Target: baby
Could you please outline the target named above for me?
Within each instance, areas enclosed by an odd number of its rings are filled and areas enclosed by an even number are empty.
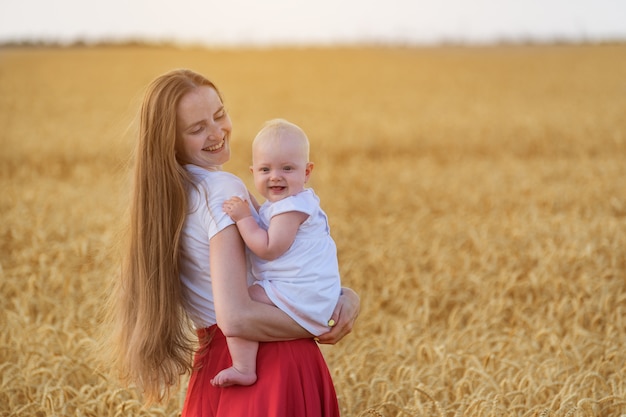
[[[309,142],[305,133],[296,125],[281,119],[276,119],[266,123],[254,139],[252,147],[253,161],[251,168],[256,189],[266,200],[262,206],[256,207],[259,219],[257,223],[248,202],[238,197],[233,197],[224,203],[224,210],[235,222],[244,241],[251,252],[252,272],[257,281],[249,288],[251,299],[277,306],[310,333],[317,336],[328,331],[334,324],[330,318],[340,295],[341,288],[335,241],[331,238],[327,217],[320,206],[319,199],[311,188],[304,188],[315,165],[309,161]],[[227,341],[233,365],[217,374],[211,382],[216,386],[251,385],[256,381],[256,355],[259,342],[229,337]]]

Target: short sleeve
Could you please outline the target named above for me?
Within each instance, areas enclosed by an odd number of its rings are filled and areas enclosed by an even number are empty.
[[[236,176],[227,175],[207,186],[210,198],[208,198],[209,206],[209,213],[210,219],[208,219],[209,229],[209,239],[228,226],[236,223],[223,210],[223,203],[228,199],[235,196],[239,197],[243,199],[248,199],[248,195],[247,190],[242,182]]]
[[[240,179],[234,175],[223,171],[213,172],[203,170],[199,171],[195,170],[193,173],[196,179],[195,187],[195,192],[190,193],[190,212],[188,216],[188,222],[196,224],[197,228],[204,228],[208,239],[212,238],[216,234],[228,226],[234,224],[234,221],[224,212],[222,208],[224,201],[232,197],[237,196],[243,199],[249,199],[248,193],[246,187]]]
[[[266,212],[265,217],[270,220],[274,216],[288,212],[295,211],[304,213],[310,216],[314,214],[319,209],[319,198],[309,189],[305,189],[305,190],[293,196],[291,196],[275,202],[265,207]]]

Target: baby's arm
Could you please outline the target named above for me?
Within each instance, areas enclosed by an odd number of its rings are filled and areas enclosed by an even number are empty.
[[[274,260],[283,254],[292,245],[299,227],[308,217],[308,214],[296,211],[291,211],[274,216],[270,221],[269,227],[267,231],[260,227],[251,215],[248,202],[237,197],[233,197],[224,203],[224,210],[236,223],[240,233],[246,244],[251,251],[261,258],[267,260]]]

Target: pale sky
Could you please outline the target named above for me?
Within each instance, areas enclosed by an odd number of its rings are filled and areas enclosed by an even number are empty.
[[[165,41],[213,46],[297,44],[374,43],[429,44],[444,41],[478,43],[505,40],[530,40],[537,41],[568,40],[573,41],[626,40],[626,0],[369,0],[98,0],[0,0],[0,42],[41,41],[70,43],[77,41],[93,42],[134,40]]]

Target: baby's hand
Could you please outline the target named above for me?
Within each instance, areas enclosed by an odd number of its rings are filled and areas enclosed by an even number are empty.
[[[238,197],[232,197],[224,202],[223,206],[223,210],[236,222],[246,217],[251,216],[251,213],[248,201],[242,199]]]

